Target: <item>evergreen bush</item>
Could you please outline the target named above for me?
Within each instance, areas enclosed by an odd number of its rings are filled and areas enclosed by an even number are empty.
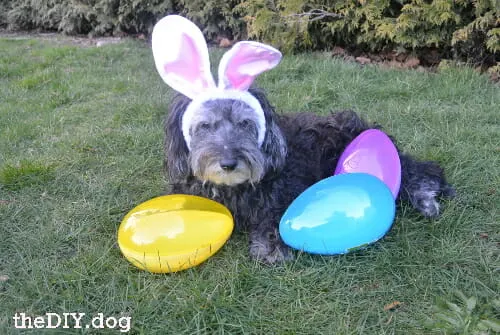
[[[249,36],[280,45],[286,50],[323,49],[338,45],[373,51],[380,51],[386,49],[402,49],[412,51],[435,49],[440,50],[442,54],[465,58],[470,60],[475,58],[499,61],[500,47],[500,2],[496,0],[332,0],[245,0],[237,7],[245,13]]]
[[[177,11],[175,0],[19,0],[15,1],[9,0],[4,0],[7,5],[3,17],[0,13],[0,24],[12,30],[25,30],[36,29],[48,31],[57,31],[72,35],[77,34],[89,34],[98,36],[125,33],[133,34],[144,33],[149,34],[158,18]]]
[[[399,50],[418,53],[433,49],[439,51],[440,55],[482,64],[500,62],[500,0],[192,0],[1,0],[0,5],[0,26],[18,30],[33,29],[58,31],[68,34],[110,35],[123,33],[134,34],[149,34],[159,18],[172,13],[178,13],[189,18],[201,27],[208,40],[215,42],[220,38],[237,39],[249,38],[271,43],[285,52],[294,52],[306,50],[327,50],[337,45],[366,51]]]

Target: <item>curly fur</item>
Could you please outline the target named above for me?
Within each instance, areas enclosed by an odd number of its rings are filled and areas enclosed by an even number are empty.
[[[364,130],[380,127],[367,123],[352,111],[343,111],[321,116],[312,113],[276,114],[263,91],[251,88],[250,93],[258,99],[264,111],[266,122],[266,133],[262,147],[258,146],[248,121],[238,131],[240,120],[232,120],[245,113],[235,112],[247,106],[241,106],[241,102],[223,100],[210,102],[203,113],[209,120],[202,120],[192,128],[192,151],[188,150],[181,131],[181,118],[190,100],[181,95],[175,97],[165,123],[165,166],[171,186],[169,192],[197,195],[213,199],[227,206],[233,214],[237,228],[248,230],[250,234],[250,255],[264,262],[271,263],[291,258],[292,254],[279,237],[278,224],[283,213],[294,199],[307,188],[318,181],[331,175],[341,154],[347,145]],[[439,213],[439,205],[436,199],[439,195],[452,196],[455,190],[447,184],[441,168],[435,162],[420,162],[400,152],[402,168],[402,182],[399,199],[408,201],[426,217],[436,217]],[[218,163],[226,160],[237,161],[234,173],[220,168]],[[210,122],[220,125],[211,129]],[[200,131],[198,141],[196,135]]]

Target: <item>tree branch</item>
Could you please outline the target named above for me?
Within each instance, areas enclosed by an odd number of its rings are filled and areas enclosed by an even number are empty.
[[[308,18],[310,23],[311,22],[321,20],[327,17],[330,18],[336,19],[340,19],[344,17],[343,15],[326,11],[321,9],[313,9],[308,12],[292,14],[284,16],[284,18],[293,18],[297,21],[300,21],[304,19],[304,18]]]

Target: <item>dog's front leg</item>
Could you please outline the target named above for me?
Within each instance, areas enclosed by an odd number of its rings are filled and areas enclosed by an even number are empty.
[[[286,246],[280,238],[277,223],[273,220],[265,219],[257,224],[255,224],[250,226],[250,253],[251,257],[264,263],[271,264],[293,259],[293,254],[290,248]]]

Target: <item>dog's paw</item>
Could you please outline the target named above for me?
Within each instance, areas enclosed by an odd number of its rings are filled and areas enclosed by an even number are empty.
[[[411,199],[411,202],[415,209],[417,209],[420,213],[426,217],[433,218],[439,216],[440,210],[440,206],[436,198],[437,193],[433,191],[423,190],[414,193]]]
[[[290,248],[283,244],[283,243],[279,238],[276,232],[269,232],[264,234],[255,236],[251,239],[249,251],[252,258],[257,260],[263,263],[270,264],[280,263],[286,261],[294,259],[293,253]]]
[[[430,218],[435,218],[439,216],[440,212],[440,205],[438,201],[439,196],[451,197],[455,196],[455,191],[453,187],[447,184],[442,185],[439,181],[428,179],[420,181],[416,187],[409,193],[409,199],[414,208],[418,210],[423,216]]]
[[[400,199],[409,201],[416,210],[426,217],[434,218],[440,215],[440,206],[438,200],[440,196],[448,197],[452,197],[456,194],[454,188],[446,182],[443,169],[435,162],[429,161],[417,161],[406,155],[400,154],[402,173],[402,177],[400,195]]]
[[[282,245],[278,245],[270,247],[271,246],[263,246],[259,244],[252,243],[250,247],[250,253],[251,257],[263,263],[272,264],[279,263],[291,260],[294,258],[290,248]]]

